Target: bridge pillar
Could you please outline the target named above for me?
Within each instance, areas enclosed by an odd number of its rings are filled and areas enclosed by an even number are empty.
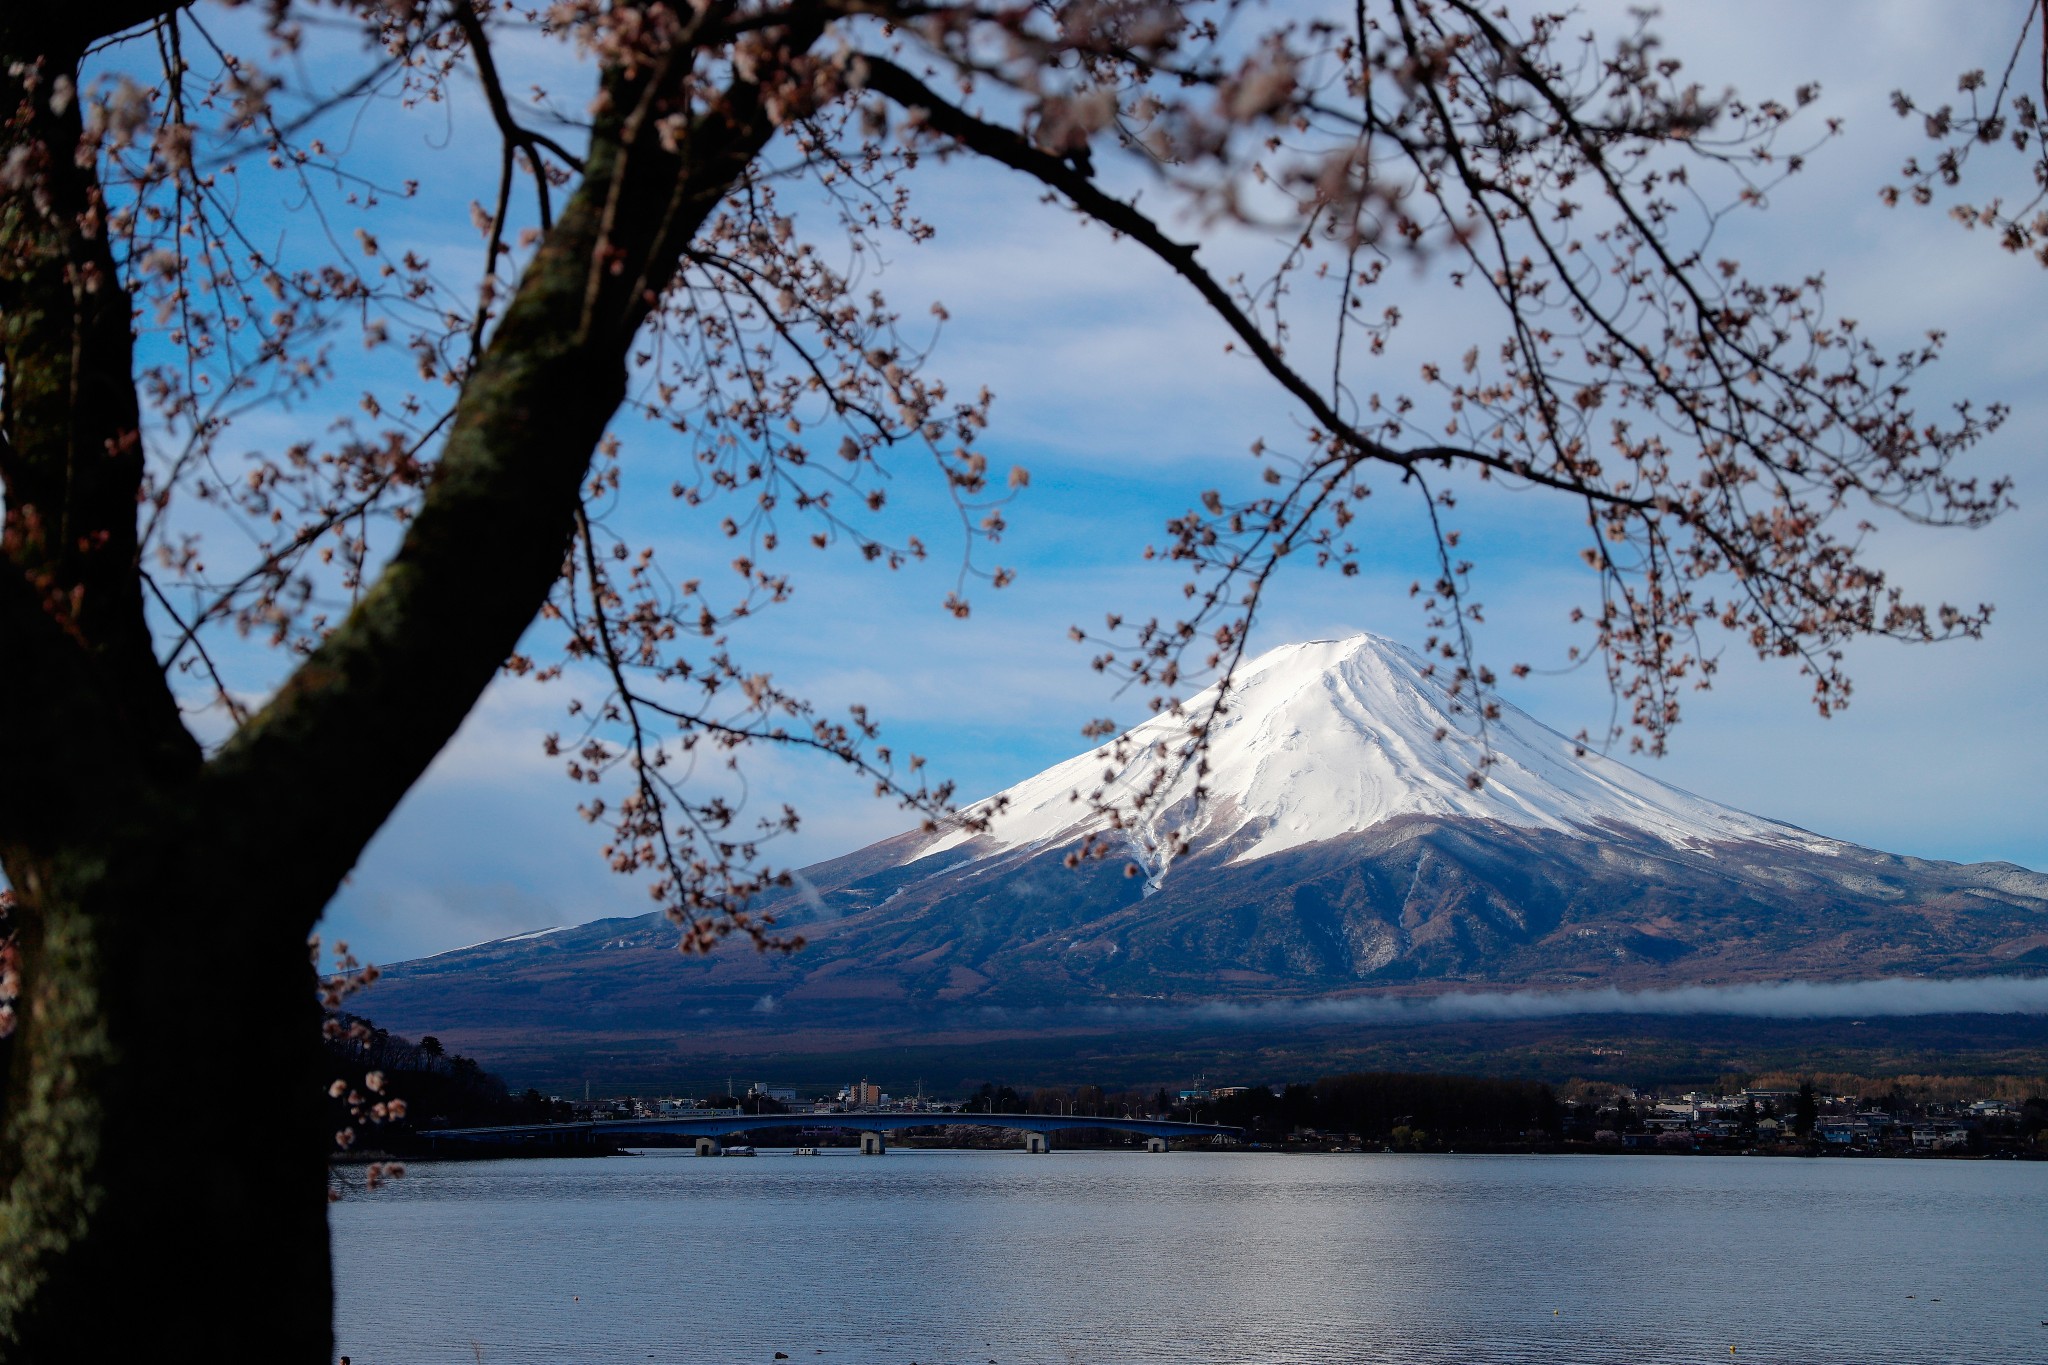
[[[1147,1153],[1163,1153],[1170,1150],[1168,1140],[1162,1137],[1151,1136],[1146,1138],[1145,1149]]]
[[[695,1154],[701,1157],[722,1155],[722,1149],[720,1144],[715,1138],[699,1136],[695,1142]]]
[[[1047,1135],[1040,1132],[1026,1132],[1025,1137],[1025,1153],[1030,1154],[1046,1154],[1049,1150],[1049,1144]]]
[[[860,1154],[864,1156],[886,1154],[886,1143],[884,1133],[877,1131],[870,1131],[861,1133],[860,1144]]]

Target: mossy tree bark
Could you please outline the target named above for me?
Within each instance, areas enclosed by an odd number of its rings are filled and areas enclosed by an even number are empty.
[[[143,472],[130,297],[122,287],[92,166],[78,167],[79,107],[47,98],[54,75],[74,77],[88,43],[178,6],[126,0],[105,6],[14,6],[0,21],[0,161],[22,148],[36,174],[0,202],[0,481],[6,508],[0,551],[0,861],[20,900],[14,915],[23,980],[0,1132],[0,1362],[112,1358],[325,1361],[332,1355],[326,1201],[327,1118],[308,932],[366,843],[460,724],[543,603],[560,570],[591,455],[624,394],[630,345],[695,233],[776,131],[756,88],[735,82],[721,110],[666,150],[654,133],[658,73],[606,76],[612,114],[598,126],[582,179],[537,252],[462,392],[434,477],[396,554],[350,615],[218,753],[206,756],[182,723],[144,612],[136,517]],[[226,1117],[244,1138],[227,1151],[184,1151],[170,1139],[192,1117]],[[208,1077],[206,1059],[232,1040],[238,1062],[232,1091]],[[794,51],[818,38],[800,25],[785,34]]]

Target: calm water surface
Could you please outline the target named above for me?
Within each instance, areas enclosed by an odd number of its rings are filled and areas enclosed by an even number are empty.
[[[802,1362],[946,1365],[1114,1365],[1118,1362],[1414,1362],[1669,1365],[1727,1362],[2040,1365],[2048,1351],[2048,1164],[1686,1158],[961,1152],[896,1151],[876,1160],[845,1153],[710,1160],[668,1151],[608,1160],[533,1160],[415,1167],[395,1188],[334,1207],[340,1347],[359,1365],[560,1365],[564,1362]]]

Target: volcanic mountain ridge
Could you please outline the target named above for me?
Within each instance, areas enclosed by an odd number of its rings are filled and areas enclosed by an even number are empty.
[[[1292,999],[1498,986],[1629,987],[1914,975],[1959,976],[2048,967],[2048,877],[2008,863],[1956,865],[1869,850],[1708,801],[1593,753],[1506,703],[1484,739],[1422,658],[1394,642],[1364,634],[1276,648],[1246,666],[1209,750],[1209,800],[1194,809],[1192,771],[1171,772],[1153,818],[1115,831],[1084,797],[1103,781],[1111,745],[1074,757],[981,804],[988,828],[904,834],[803,870],[777,916],[808,939],[797,954],[677,956],[674,930],[659,914],[530,933],[392,967],[377,991],[380,1020],[445,1032],[600,1029],[618,1036],[864,1017],[961,1017],[963,1011]],[[1141,787],[1172,754],[1186,720],[1162,715],[1130,733],[1135,760],[1108,773],[1114,786]],[[1069,869],[1065,857],[1092,833],[1121,842],[1120,855]],[[1158,835],[1163,821],[1186,821],[1189,850],[1169,862]],[[1483,786],[1465,781],[1490,752]]]

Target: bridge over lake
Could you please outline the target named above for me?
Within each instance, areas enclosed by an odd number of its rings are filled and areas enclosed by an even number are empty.
[[[1174,1139],[1236,1138],[1243,1131],[1233,1127],[1155,1119],[1093,1115],[911,1112],[899,1111],[751,1114],[735,1111],[716,1111],[682,1116],[431,1130],[421,1134],[434,1142],[536,1146],[631,1145],[620,1140],[645,1135],[695,1136],[699,1155],[720,1155],[721,1140],[759,1130],[834,1130],[860,1133],[862,1155],[880,1155],[886,1151],[886,1133],[908,1129],[966,1126],[1004,1129],[1024,1133],[1026,1152],[1041,1153],[1048,1150],[1047,1135],[1058,1131],[1084,1129],[1126,1132],[1145,1137],[1147,1151],[1165,1152]]]

